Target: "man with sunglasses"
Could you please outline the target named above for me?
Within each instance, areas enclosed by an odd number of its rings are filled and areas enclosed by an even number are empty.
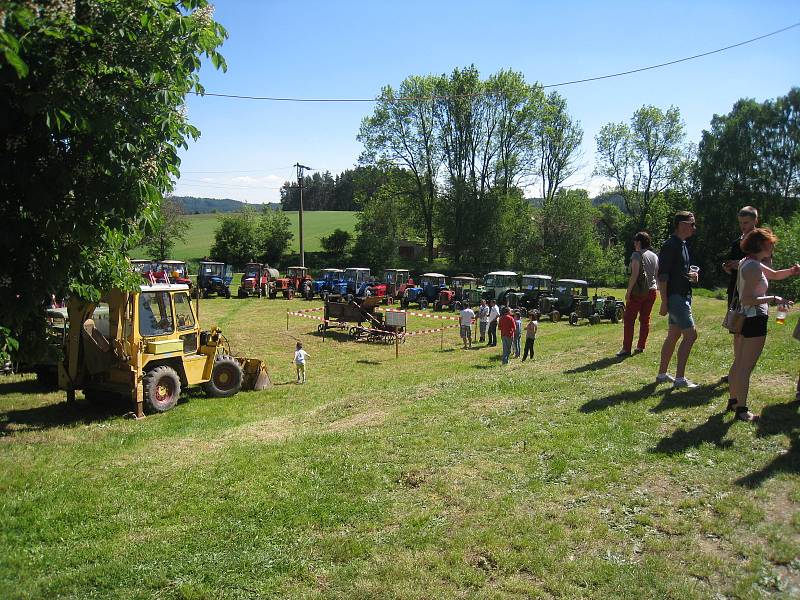
[[[685,369],[691,349],[697,338],[697,334],[691,309],[692,299],[691,285],[698,282],[698,273],[690,270],[690,256],[686,242],[696,231],[695,217],[690,211],[680,211],[673,217],[674,233],[663,245],[659,257],[658,284],[661,301],[659,315],[664,316],[669,315],[669,329],[662,348],[659,372],[656,378],[657,383],[672,382],[675,388],[694,388],[698,385],[685,378]],[[668,374],[668,367],[679,339],[675,377]]]

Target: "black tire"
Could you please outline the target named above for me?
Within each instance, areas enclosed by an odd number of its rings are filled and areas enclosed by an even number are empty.
[[[561,313],[557,310],[553,310],[550,314],[550,318],[551,322],[559,322],[561,318]]]
[[[153,412],[164,412],[174,407],[177,403],[180,397],[181,387],[180,379],[175,370],[168,366],[164,365],[154,368],[146,373],[143,378],[144,400],[149,410]]]
[[[225,288],[225,290],[224,295],[226,299],[230,299],[231,295],[230,289],[229,288]]]
[[[307,300],[312,300],[314,297],[314,292],[312,288],[308,288],[306,289],[305,298]]]
[[[358,328],[354,326],[349,328],[349,334],[352,339],[356,339],[357,338]]]
[[[243,379],[243,374],[241,366],[232,356],[222,355],[217,358],[213,367],[210,380],[202,384],[203,389],[209,397],[220,398],[225,398],[233,396],[241,390]]]
[[[239,288],[237,295],[239,299],[247,298],[248,294],[243,288]]]
[[[274,290],[274,289],[269,292],[269,298],[271,299],[275,299],[277,296],[277,291]]]
[[[409,305],[409,302],[407,298],[402,298],[400,301],[400,305],[403,310],[407,309]]]
[[[428,301],[424,298],[419,300],[419,304],[420,310],[424,310],[427,309],[428,305]]]
[[[624,314],[624,306],[617,306],[611,320],[614,324],[618,323],[623,318]]]
[[[292,300],[294,296],[294,290],[290,289],[287,289],[285,293],[285,298],[288,300]]]
[[[569,320],[569,324],[575,326],[578,324],[579,317],[578,317],[577,313],[573,312],[570,315]]]

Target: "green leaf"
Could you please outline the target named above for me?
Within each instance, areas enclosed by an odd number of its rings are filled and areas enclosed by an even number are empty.
[[[29,73],[29,69],[26,63],[22,60],[18,54],[9,48],[4,49],[4,55],[6,60],[15,70],[20,79],[27,77]]]

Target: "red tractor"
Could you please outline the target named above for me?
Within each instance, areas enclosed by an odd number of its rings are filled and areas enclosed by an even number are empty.
[[[245,298],[252,295],[259,297],[266,297],[274,286],[275,279],[279,277],[278,271],[260,263],[246,263],[245,268],[237,295],[240,298]]]
[[[384,274],[383,281],[386,287],[385,294],[387,303],[392,304],[395,300],[403,297],[406,287],[414,285],[413,281],[410,276],[410,272],[405,269],[385,269]]]
[[[307,295],[308,288],[313,288],[313,280],[306,267],[300,267],[296,266],[287,268],[287,276],[283,278],[279,278],[275,279],[275,287],[270,289],[269,294],[270,298],[275,298],[278,293],[282,293],[285,299],[291,299],[297,294]]]
[[[477,282],[476,278],[470,275],[459,275],[451,278],[451,284],[446,288],[441,290],[437,299],[434,303],[434,310],[452,310],[459,311],[462,309],[465,302],[470,303],[469,295],[471,290],[475,289]]]

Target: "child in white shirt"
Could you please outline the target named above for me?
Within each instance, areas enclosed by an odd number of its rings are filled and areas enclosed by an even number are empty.
[[[305,383],[306,379],[305,364],[307,359],[310,355],[303,350],[302,343],[298,341],[296,345],[296,350],[294,356],[293,364],[295,365],[297,376],[297,384]]]

